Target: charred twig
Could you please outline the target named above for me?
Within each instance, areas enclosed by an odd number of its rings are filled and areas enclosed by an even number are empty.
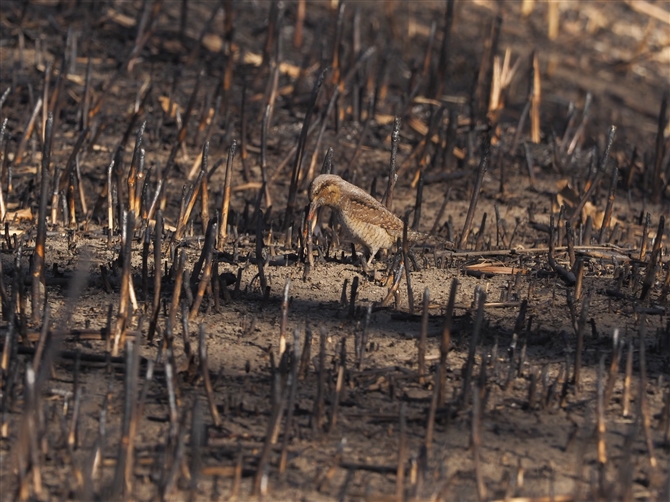
[[[612,172],[612,177],[610,185],[606,207],[602,223],[598,240],[598,244],[603,244],[605,236],[606,230],[610,227],[611,218],[616,191],[616,189],[618,178],[618,166],[615,165]]]
[[[20,165],[22,162],[26,144],[34,129],[34,125],[39,112],[42,108],[43,102],[41,98],[39,98],[35,105],[33,112],[29,120],[24,129],[24,132],[20,139],[14,159],[14,165]],[[45,140],[48,136],[46,134],[46,126],[45,129]]]
[[[112,491],[113,496],[130,495],[133,490],[133,471],[135,455],[134,446],[135,432],[137,428],[137,385],[139,366],[139,347],[137,342],[126,340],[126,365],[124,410],[122,430],[122,437],[120,442]]]
[[[435,377],[433,381],[433,386],[430,406],[427,419],[426,432],[424,443],[429,452],[432,448],[435,422],[438,400],[441,393],[440,388],[440,378],[442,374],[441,366],[439,362],[436,368]]]
[[[568,220],[571,224],[574,224],[578,218],[581,218],[582,209],[591,196],[597,186],[600,182],[605,172],[607,163],[617,128],[612,125],[609,130],[605,151],[603,153],[600,159],[597,172],[595,178],[580,200],[576,207],[573,209],[573,213]]]
[[[408,298],[409,311],[410,315],[414,315],[414,302],[413,293],[411,285],[411,279],[409,265],[408,261],[409,249],[409,245],[407,236],[408,228],[408,213],[403,222],[403,235],[402,246],[403,262],[405,265],[405,272],[407,288]]]
[[[454,278],[451,285],[449,297],[446,309],[443,329],[440,347],[440,361],[439,366],[440,370],[439,377],[439,394],[438,405],[444,405],[446,398],[446,384],[447,362],[447,358],[450,347],[451,339],[451,332],[453,324],[453,314],[458,284],[458,280]]]
[[[484,316],[484,307],[486,300],[486,294],[483,290],[476,288],[475,293],[478,297],[478,306],[470,342],[469,351],[463,375],[463,386],[460,399],[461,409],[465,408],[469,403],[471,391],[471,382],[475,361],[476,349],[478,342],[479,334],[481,330]]]
[[[207,350],[205,330],[205,325],[201,322],[199,329],[199,346],[200,368],[201,377],[202,377],[212,419],[216,427],[221,427],[221,420],[217,409],[208,367]]]
[[[571,286],[571,285],[575,284],[576,280],[575,274],[564,267],[556,263],[554,256],[554,232],[555,228],[554,223],[554,216],[553,213],[550,217],[548,262],[551,267],[567,285]]]
[[[483,475],[480,455],[481,437],[481,427],[482,411],[481,400],[479,392],[473,392],[473,405],[471,419],[471,446],[474,460],[478,498],[480,502],[487,500],[487,490]]]
[[[649,262],[647,263],[645,275],[642,286],[640,297],[641,300],[645,300],[651,289],[654,283],[654,279],[656,275],[657,264],[660,259],[661,245],[663,238],[664,231],[665,215],[660,215],[659,224],[657,230]]]
[[[382,200],[388,209],[392,210],[394,188],[397,180],[397,174],[396,159],[399,141],[399,133],[401,122],[400,117],[395,117],[394,121],[393,130],[391,135],[392,145],[388,182],[386,192]]]
[[[633,363],[633,353],[634,347],[632,339],[628,339],[628,344],[624,380],[624,384],[622,400],[622,414],[625,418],[629,416],[631,380]]]
[[[217,227],[217,221],[212,220],[209,225],[208,233],[210,236],[207,249],[203,249],[203,254],[205,257],[205,263],[198,286],[197,292],[192,305],[189,316],[189,320],[193,321],[197,315],[206,289],[211,279],[212,266],[214,249],[214,240],[213,236],[216,235]],[[193,278],[195,281],[195,274]]]
[[[461,234],[456,247],[458,249],[464,249],[469,235],[475,211],[479,197],[484,176],[487,170],[490,152],[490,134],[486,143],[485,150],[480,162],[478,170],[477,177],[474,187],[462,233]]]
[[[573,383],[575,387],[576,393],[579,393],[580,385],[580,380],[583,348],[584,344],[584,337],[588,315],[588,312],[590,300],[590,295],[588,294],[583,298],[581,311],[577,327],[577,343],[575,351],[575,359],[573,379]]]
[[[226,168],[223,191],[223,198],[217,248],[218,251],[223,251],[227,236],[229,205],[230,207],[230,197],[233,166],[233,161],[236,149],[236,143],[234,140],[229,149],[226,165]]]
[[[263,213],[259,208],[256,227],[256,237],[255,248],[258,271],[259,278],[261,289],[261,293],[265,294],[267,287],[267,281],[264,270],[265,262],[265,258],[263,254],[264,243],[263,238]]]
[[[651,201],[656,204],[660,203],[662,191],[664,184],[662,180],[662,166],[664,157],[665,143],[665,132],[667,124],[667,111],[669,95],[667,91],[663,95],[659,112],[657,133],[655,146],[654,167],[652,182],[652,188]]]
[[[325,375],[326,352],[326,343],[327,333],[324,327],[321,327],[319,331],[320,338],[318,364],[317,393],[314,402],[314,408],[312,414],[311,424],[313,430],[320,433],[323,429],[323,421],[325,385],[326,373]]]
[[[280,474],[284,473],[287,465],[288,451],[288,445],[293,425],[293,419],[295,408],[295,403],[297,394],[298,378],[298,362],[300,358],[299,341],[299,335],[300,331],[296,328],[293,333],[293,353],[291,358],[289,379],[288,384],[290,388],[288,399],[285,425],[279,467]]]
[[[286,210],[283,225],[283,230],[286,230],[293,222],[293,214],[295,209],[298,184],[304,176],[302,169],[302,161],[307,140],[307,137],[313,113],[320,89],[328,69],[322,70],[313,87],[303,124],[299,138],[289,189]]]
[[[451,31],[453,23],[455,0],[448,0],[445,7],[445,13],[441,47],[438,64],[435,74],[431,80],[431,84],[433,89],[432,95],[436,100],[441,96],[446,85],[449,73],[449,52],[451,49]]]
[[[338,417],[344,382],[345,365],[345,358],[341,357],[337,367],[337,376],[331,399],[331,407],[328,428],[328,432],[332,433],[335,429],[338,421]],[[344,337],[341,343],[343,354],[346,346]]]
[[[619,333],[619,329],[615,329],[613,335],[613,345],[610,366],[608,376],[607,384],[604,391],[603,404],[606,411],[612,396],[619,369],[619,364],[622,354],[624,344],[624,340],[620,340]]]
[[[201,164],[202,168],[197,178],[191,187],[187,199],[182,207],[177,223],[177,228],[174,237],[176,241],[180,241],[184,236],[188,221],[202,186],[202,182],[206,179],[209,151],[209,144],[207,141],[203,147]]]
[[[274,432],[278,426],[284,411],[285,403],[287,397],[288,387],[287,384],[274,404],[270,415],[270,419],[267,426],[264,444],[258,463],[257,469],[254,478],[252,490],[252,496],[256,496],[260,495],[264,477],[267,476],[266,470],[272,448]]]
[[[597,433],[597,447],[598,461],[603,467],[607,462],[606,439],[606,431],[605,414],[606,410],[605,399],[605,390],[603,381],[604,377],[604,367],[605,355],[603,354],[600,359],[598,367],[597,388],[597,403],[596,407],[597,423],[596,427]]]
[[[161,285],[162,243],[163,221],[162,211],[158,210],[156,217],[154,247],[154,291],[152,307],[152,313],[147,336],[147,340],[150,344],[153,340],[157,325],[160,306]]]
[[[424,291],[423,300],[423,306],[420,336],[418,346],[418,371],[419,381],[421,384],[425,383],[426,369],[425,359],[428,324],[428,314],[430,302],[430,294],[429,289],[427,286]]]
[[[50,113],[47,120],[45,138],[42,161],[42,170],[40,194],[40,200],[37,231],[35,245],[35,249],[32,266],[32,284],[31,295],[32,317],[33,322],[37,322],[40,316],[40,307],[41,299],[40,288],[44,281],[45,253],[46,229],[46,215],[48,196],[48,186],[49,168],[51,156],[51,147],[53,139],[53,115]]]
[[[647,380],[646,357],[646,317],[643,313],[640,317],[639,338],[639,358],[640,370],[638,400],[638,417],[640,417],[651,467],[654,468],[658,465],[654,454],[653,441],[651,433],[651,415],[647,395]]]
[[[289,293],[290,283],[290,278],[287,278],[285,283],[281,308],[280,332],[279,337],[279,357],[283,356],[286,346],[286,330],[288,322]]]
[[[396,497],[399,501],[404,499],[405,489],[405,462],[407,446],[406,429],[406,403],[402,402],[400,405],[399,428],[399,435],[398,458],[396,477]]]

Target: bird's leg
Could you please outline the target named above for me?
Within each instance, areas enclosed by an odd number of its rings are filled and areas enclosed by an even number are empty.
[[[358,262],[360,258],[357,252],[356,251],[355,245],[352,241],[351,246],[351,262],[354,264]]]
[[[359,262],[366,276],[370,273],[371,269],[371,265],[369,261],[366,261],[364,256],[365,255],[361,254]]]
[[[367,263],[367,267],[371,267],[373,259],[374,259],[377,253],[378,249],[379,248],[372,248],[368,251],[370,251],[370,255],[368,260]]]

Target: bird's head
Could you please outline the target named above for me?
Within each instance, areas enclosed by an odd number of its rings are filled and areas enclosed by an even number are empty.
[[[341,185],[344,181],[339,176],[335,175],[324,174],[317,177],[312,181],[309,189],[310,209],[309,207],[308,221],[312,221],[318,208],[324,206],[337,207],[342,197],[342,192]]]

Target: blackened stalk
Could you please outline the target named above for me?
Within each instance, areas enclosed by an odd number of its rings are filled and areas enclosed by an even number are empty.
[[[572,224],[576,222],[578,218],[581,218],[582,209],[591,196],[597,186],[600,182],[605,172],[607,163],[616,132],[616,127],[612,125],[609,130],[605,151],[604,151],[599,163],[597,172],[595,178],[574,209],[573,212],[568,221]]]
[[[571,286],[575,284],[576,278],[574,273],[557,263],[554,258],[554,239],[555,241],[554,233],[555,229],[554,220],[554,215],[551,213],[550,220],[548,249],[548,262],[551,267],[561,278],[567,285]]]
[[[442,94],[448,78],[449,60],[450,41],[454,15],[454,8],[455,0],[447,0],[445,11],[444,25],[443,29],[442,42],[437,70],[437,77],[431,80],[434,92],[432,94],[435,99],[439,99]]]
[[[408,296],[409,313],[412,315],[414,314],[414,301],[412,288],[411,284],[411,280],[410,269],[408,261],[409,251],[409,244],[407,235],[408,229],[408,213],[404,219],[403,226],[403,234],[402,247],[403,261],[405,265],[405,272]]]
[[[44,281],[45,253],[46,229],[46,217],[48,197],[49,180],[49,168],[51,153],[51,148],[53,137],[53,116],[50,112],[47,121],[45,138],[42,161],[42,170],[40,194],[40,200],[37,231],[34,256],[33,261],[31,298],[32,306],[32,318],[33,322],[38,322],[40,315],[40,307],[41,299],[40,288]]]
[[[295,403],[297,394],[298,378],[298,363],[300,358],[299,339],[300,330],[296,328],[293,333],[293,352],[290,367],[290,376],[288,384],[290,387],[287,406],[286,417],[279,467],[279,472],[284,473],[287,467],[288,449],[289,440],[293,426],[293,419],[295,408]]]
[[[478,296],[478,307],[474,323],[473,330],[470,340],[469,352],[464,371],[463,382],[463,386],[460,400],[462,409],[468,406],[471,392],[471,383],[475,360],[476,350],[484,316],[484,307],[486,300],[486,294],[483,290],[479,289]]]
[[[124,496],[129,498],[133,491],[134,444],[134,438],[132,422],[137,420],[136,414],[137,404],[137,385],[139,365],[139,347],[136,341],[127,340],[126,344],[125,385],[124,410],[122,428],[122,436],[119,446],[114,479],[111,492],[112,498]]]
[[[612,396],[619,369],[619,364],[623,351],[624,341],[620,340],[619,329],[615,328],[613,336],[613,345],[610,365],[607,383],[604,392],[604,408],[607,409]]]
[[[463,246],[466,245],[468,236],[470,231],[482,184],[484,176],[488,168],[488,163],[490,152],[490,137],[489,135],[484,153],[480,162],[478,170],[477,177],[473,191],[465,222],[464,227],[456,247],[458,249],[463,249]]]
[[[187,201],[185,201],[185,205],[177,223],[177,229],[175,235],[175,239],[178,241],[182,239],[186,230],[188,221],[202,186],[202,181],[206,178],[207,156],[208,158],[209,142],[204,144],[202,156],[202,164],[203,168],[200,172],[195,182],[194,182]]]
[[[130,294],[132,277],[131,271],[132,246],[135,215],[132,211],[126,215],[126,225],[124,229],[124,233],[125,239],[123,243],[122,252],[123,264],[120,293],[119,311],[118,313],[114,345],[112,355],[116,357],[119,346],[125,345],[125,336],[128,326],[131,309],[129,307]]]
[[[279,357],[281,358],[285,350],[286,346],[286,330],[288,322],[289,293],[290,283],[290,278],[287,278],[285,284],[283,295],[283,298],[281,306],[280,335],[279,333]]]
[[[223,193],[223,197],[217,247],[217,251],[223,251],[227,236],[228,220],[228,216],[230,204],[230,199],[233,165],[233,161],[237,145],[234,139],[229,149],[226,165],[226,169],[224,181]]]
[[[442,372],[440,364],[438,364],[433,382],[432,396],[427,420],[425,440],[425,446],[430,451],[432,447],[434,432],[435,419],[439,397],[441,393],[440,388],[440,376]]]
[[[487,500],[487,490],[483,475],[480,455],[481,439],[482,404],[479,392],[473,392],[473,406],[471,420],[471,444],[475,465],[476,481],[478,497],[480,502]]]
[[[652,192],[651,199],[653,203],[657,204],[661,202],[661,195],[664,184],[661,177],[665,143],[665,133],[667,121],[667,108],[669,96],[667,90],[663,96],[659,113],[657,134],[656,138],[655,153],[654,169],[652,181]]]
[[[598,243],[602,245],[604,241],[606,231],[610,225],[616,191],[617,182],[618,178],[618,166],[615,165],[613,169],[606,207],[602,224],[599,236]]]
[[[418,367],[419,383],[425,384],[426,368],[425,360],[427,337],[429,312],[430,296],[429,288],[427,286],[424,291],[423,300],[423,308],[421,325],[421,329],[418,347]]]
[[[203,233],[205,233],[209,223],[210,218],[209,213],[209,202],[208,179],[206,175],[202,179],[200,191],[201,191],[201,217],[202,229]]]
[[[208,368],[207,350],[205,330],[205,325],[201,322],[199,329],[199,346],[200,368],[200,372],[203,379],[209,407],[215,427],[220,427],[221,421],[216,405],[214,394]]]
[[[307,137],[313,113],[320,89],[328,69],[322,70],[312,90],[306,113],[299,138],[290,184],[285,215],[283,223],[283,231],[287,230],[289,226],[291,226],[295,209],[298,186],[299,181],[303,178],[302,167],[302,161],[307,140]]]
[[[590,295],[588,294],[583,298],[581,311],[577,329],[577,343],[575,353],[575,363],[573,381],[575,388],[575,393],[578,394],[580,389],[580,378],[582,362],[582,355],[584,343],[584,336],[587,322],[590,299]]]
[[[92,59],[89,53],[87,61],[84,90],[83,96],[81,100],[82,101],[81,112],[81,129],[87,129],[89,125],[89,117],[91,81],[91,67]]]
[[[162,211],[158,210],[156,215],[154,248],[154,292],[152,308],[152,315],[147,336],[147,341],[151,344],[156,330],[160,308],[161,283],[162,269],[162,243],[163,221]]]
[[[454,278],[451,285],[448,303],[446,308],[445,317],[440,348],[440,363],[439,384],[439,394],[438,405],[444,405],[446,398],[446,384],[447,356],[449,351],[451,340],[451,333],[453,322],[453,314],[458,284],[458,280]]]
[[[173,146],[165,166],[164,172],[162,178],[167,179],[176,157],[177,152],[184,142],[188,131],[187,126],[194,107],[201,80],[203,74],[201,71],[197,76],[196,81],[185,112],[182,118],[182,125],[177,137],[177,141]]]
[[[651,224],[651,216],[647,211],[646,216],[644,221],[641,239],[640,250],[640,258],[639,256],[640,261],[645,260],[647,248],[648,232],[649,228]]]
[[[398,501],[404,500],[405,484],[405,460],[407,452],[406,421],[406,403],[402,402],[400,405],[399,428],[399,436],[398,457],[396,475],[396,497]]]
[[[33,365],[35,372],[38,372],[42,357],[44,351],[49,330],[49,325],[51,310],[51,306],[47,303],[44,309],[42,322],[42,326],[39,339],[33,360]],[[6,372],[6,365],[3,365],[2,369]],[[12,330],[9,327],[8,332]],[[9,345],[6,350],[9,350]]]
[[[199,283],[198,288],[189,316],[190,321],[194,320],[198,313],[204,294],[205,290],[210,282],[214,249],[214,239],[210,238],[208,249],[202,251],[204,252],[206,257],[201,279]],[[210,224],[211,229],[210,233],[212,236],[216,234],[217,226],[217,222],[213,220]]]
[[[605,406],[605,390],[603,381],[604,379],[604,369],[605,355],[603,354],[600,359],[598,367],[597,390],[597,403],[596,407],[597,411],[597,446],[598,462],[604,466],[607,462],[606,439],[606,431],[605,414],[606,410]]]
[[[267,150],[267,144],[268,124],[270,113],[270,105],[267,105],[262,119],[261,136],[261,142],[260,165],[262,181],[264,185],[264,190],[266,203],[266,207],[272,207],[272,199],[269,191],[267,169],[267,158],[266,154]]]
[[[418,231],[420,223],[422,202],[423,189],[424,185],[424,178],[423,169],[419,173],[419,178],[418,182],[415,202],[414,215],[412,224],[412,228],[414,231]]]
[[[140,164],[142,140],[144,131],[146,126],[146,119],[141,125],[137,132],[135,146],[127,180],[129,201],[129,209],[134,211],[139,218],[139,205],[136,199],[136,184],[139,164]]]
[[[641,421],[651,467],[656,468],[657,464],[657,460],[654,454],[653,441],[651,430],[651,417],[647,395],[647,380],[646,357],[646,314],[640,315],[639,340],[639,358],[640,370],[638,400],[638,416]]]
[[[382,200],[388,209],[392,211],[393,195],[395,186],[397,179],[397,172],[396,159],[399,141],[399,132],[401,124],[400,118],[396,116],[394,119],[394,124],[391,136],[392,143],[390,164],[388,181],[386,193]]]
[[[60,190],[64,190],[66,187],[75,166],[77,156],[90,130],[86,127],[80,134],[68,159],[65,169],[61,173],[59,180],[58,179],[55,185]]]
[[[103,188],[103,193],[106,188],[106,193],[108,205],[108,246],[111,246],[111,240],[114,233],[114,217],[113,194],[112,186],[114,166],[115,164],[115,158],[113,158],[109,165],[107,169],[107,182],[106,187]],[[101,197],[105,197],[102,194]]]
[[[331,114],[340,93],[340,89],[339,86],[334,88],[331,98],[321,118],[321,122],[317,136],[316,142],[308,170],[304,180],[309,183],[313,178],[317,158],[320,151],[322,141],[328,121],[327,119]],[[326,157],[329,155],[326,152]],[[325,174],[322,171],[321,174]]]
[[[326,343],[327,333],[324,327],[321,327],[319,331],[320,335],[320,339],[318,363],[317,393],[314,402],[314,407],[311,420],[311,424],[313,431],[321,433],[323,429],[323,416],[324,408],[326,371],[325,367],[326,361]]]
[[[358,291],[359,281],[358,276],[355,276],[352,282],[351,293],[350,291],[349,311],[348,313],[350,318],[353,318],[355,314],[355,305]]]
[[[641,300],[645,300],[653,286],[656,274],[657,266],[661,256],[661,247],[664,231],[665,215],[660,215],[659,224],[657,230],[649,262],[647,263],[645,275],[642,286],[640,297]]]
[[[429,236],[430,235],[434,234],[437,230],[444,213],[451,194],[452,187],[449,187],[444,197],[444,199],[433,224],[429,232]]]
[[[628,348],[626,358],[626,362],[624,380],[624,384],[622,400],[622,413],[623,417],[628,417],[630,409],[630,394],[633,360],[633,353],[634,347],[632,339],[628,339]]]
[[[255,248],[259,279],[261,287],[261,293],[265,294],[267,286],[267,281],[264,270],[265,260],[263,253],[264,242],[263,241],[263,212],[259,208],[256,229],[256,237]]]
[[[14,165],[18,166],[22,163],[25,148],[26,144],[34,129],[34,125],[38,114],[40,109],[43,105],[43,102],[41,98],[39,98],[36,104],[32,114],[28,122],[25,127],[17,148],[14,159]]]
[[[263,448],[258,461],[257,470],[254,478],[252,490],[252,496],[259,496],[262,492],[263,479],[267,475],[266,470],[273,444],[272,440],[273,434],[279,423],[283,414],[285,403],[287,396],[287,387],[286,385],[278,397],[272,408],[270,415],[270,419],[267,426]]]
[[[149,227],[146,227],[144,231],[143,241],[142,256],[142,289],[144,297],[144,301],[148,303],[149,294],[148,291],[148,260],[150,244],[150,239],[151,233]]]
[[[530,93],[531,109],[530,115],[531,119],[531,141],[537,144],[541,142],[540,119],[541,87],[540,80],[540,70],[539,59],[536,52],[534,52],[531,59],[532,73],[531,89]]]
[[[186,253],[182,250],[179,255],[177,269],[175,275],[175,282],[169,312],[169,319],[173,327],[176,320],[176,315],[179,304],[186,258]]]
[[[203,454],[201,448],[203,444],[204,435],[205,431],[200,403],[200,401],[197,396],[193,401],[192,417],[190,438],[191,456],[189,468],[190,477],[189,490],[189,501],[197,501],[198,483],[202,470],[202,460]]]

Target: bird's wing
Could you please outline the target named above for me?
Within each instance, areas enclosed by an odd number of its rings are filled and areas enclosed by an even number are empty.
[[[350,197],[347,204],[351,217],[383,228],[391,234],[397,237],[402,235],[403,227],[402,221],[398,218],[375,199],[367,194],[367,197]]]

